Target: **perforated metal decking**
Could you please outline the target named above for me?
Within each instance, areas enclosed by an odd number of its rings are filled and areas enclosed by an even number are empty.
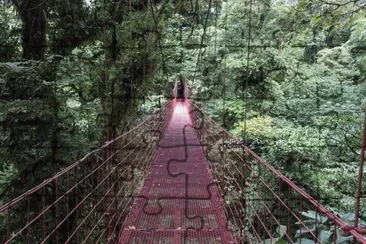
[[[192,124],[188,109],[188,101],[184,102],[176,102],[172,107],[173,113],[154,160],[151,165],[150,169],[140,193],[135,199],[119,239],[119,243],[154,243],[158,244],[179,243],[235,243],[231,234],[226,227],[226,219],[220,196],[211,176],[207,161]]]

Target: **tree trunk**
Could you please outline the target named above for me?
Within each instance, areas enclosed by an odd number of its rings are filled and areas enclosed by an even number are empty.
[[[16,6],[19,13],[21,17],[23,23],[22,34],[22,38],[23,58],[28,59],[41,60],[44,56],[46,45],[46,37],[47,21],[45,11],[45,0],[23,0],[19,1],[13,0],[14,5]]]

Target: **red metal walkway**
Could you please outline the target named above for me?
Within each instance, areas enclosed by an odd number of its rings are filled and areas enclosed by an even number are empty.
[[[165,104],[159,111],[139,124],[129,131],[106,143],[102,147],[88,153],[84,157],[58,172],[38,185],[0,206],[0,216],[4,217],[0,225],[0,241],[5,244],[16,243],[135,243],[173,244],[178,243],[274,243],[279,241],[289,243],[343,243],[352,241],[366,244],[366,230],[363,225],[347,223],[328,209],[266,161],[256,154],[236,137],[225,130],[208,117],[196,106],[188,100],[184,103],[174,100]],[[204,141],[208,155],[213,152],[220,156],[216,162],[208,162],[206,158],[200,141]],[[145,180],[142,188],[135,187],[141,182],[143,176]],[[199,124],[198,128],[192,128],[192,121]],[[226,196],[225,203],[219,191]],[[221,184],[213,184],[213,179]],[[161,132],[159,138],[156,132]]]
[[[136,198],[128,215],[125,229],[121,233],[119,243],[235,243],[233,237],[226,227],[226,219],[220,196],[216,187],[213,183],[213,179],[209,169],[208,164],[194,128],[188,110],[188,101],[175,103],[173,113],[155,158],[151,165],[150,169],[140,193]]]

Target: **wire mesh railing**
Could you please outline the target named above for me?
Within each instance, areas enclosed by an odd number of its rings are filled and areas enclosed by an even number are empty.
[[[255,153],[236,137],[209,118],[194,103],[191,108],[191,115],[197,129],[197,133],[201,141],[210,165],[215,182],[223,198],[223,202],[227,219],[227,227],[240,243],[349,243],[353,242],[360,243],[366,243],[366,229],[352,226],[330,211],[279,171]]]
[[[1,219],[0,231],[3,243],[76,243],[117,242],[132,200],[141,187],[144,174],[156,151],[158,142],[163,134],[171,115],[171,103],[166,103],[160,111],[135,127],[102,147],[89,153],[83,158],[6,204],[0,207]],[[206,153],[217,187],[222,195],[227,219],[227,227],[240,243],[274,243],[278,242],[293,243],[344,243],[351,242],[366,243],[366,230],[349,225],[325,207],[238,140],[235,136],[223,129],[194,105],[191,109],[192,120]]]
[[[141,186],[146,171],[155,154],[160,140],[169,121],[171,112],[171,102],[166,102],[159,111],[145,120],[129,131],[108,142],[104,146],[85,155],[82,159],[63,169],[52,177],[0,207],[0,235],[2,243],[76,243],[117,242],[119,234],[123,226],[131,202]]]

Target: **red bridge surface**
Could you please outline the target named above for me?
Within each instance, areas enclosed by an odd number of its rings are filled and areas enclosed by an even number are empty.
[[[170,121],[161,142],[154,160],[151,165],[140,193],[135,199],[128,216],[126,226],[119,236],[119,243],[236,243],[226,227],[227,224],[221,197],[216,187],[213,183],[213,178],[209,169],[208,163],[192,123],[188,109],[188,101],[185,102],[178,102],[173,106],[174,110]]]

